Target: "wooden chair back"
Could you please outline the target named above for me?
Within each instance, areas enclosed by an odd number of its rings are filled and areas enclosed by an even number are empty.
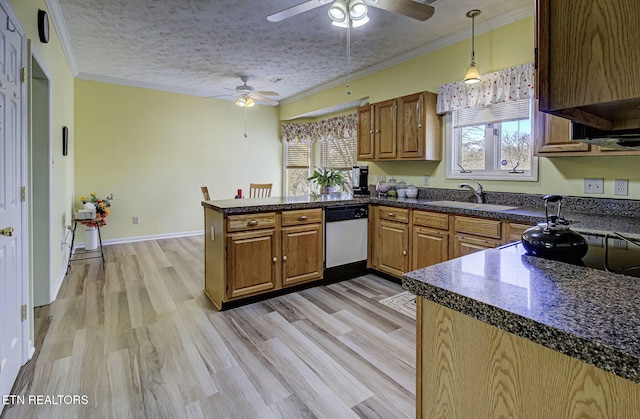
[[[270,197],[272,187],[272,183],[264,184],[258,184],[250,183],[250,198],[255,198]]]
[[[206,201],[210,200],[210,196],[208,191],[208,187],[206,186],[201,186],[201,190],[203,194],[204,200]]]

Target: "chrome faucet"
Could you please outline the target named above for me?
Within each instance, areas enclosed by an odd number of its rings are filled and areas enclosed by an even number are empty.
[[[463,183],[459,185],[460,188],[464,188],[468,189],[473,193],[477,200],[477,203],[481,203],[480,204],[484,203],[483,188],[483,186],[478,182],[472,179],[470,180],[478,185],[477,191],[473,186],[472,186],[467,183]]]

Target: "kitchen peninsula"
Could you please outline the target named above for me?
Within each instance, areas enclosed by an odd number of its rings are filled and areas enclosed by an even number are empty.
[[[525,255],[521,244],[474,254],[408,273],[404,277],[402,286],[418,296],[417,351],[417,396],[418,417],[640,417],[640,281],[636,278]]]

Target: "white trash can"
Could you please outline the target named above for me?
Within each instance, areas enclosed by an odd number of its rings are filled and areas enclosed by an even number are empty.
[[[85,250],[93,250],[97,249],[98,245],[98,235],[97,228],[95,227],[86,227],[85,230],[85,240],[84,244],[85,246]]]

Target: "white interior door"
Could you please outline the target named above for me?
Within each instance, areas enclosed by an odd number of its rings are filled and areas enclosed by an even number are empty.
[[[23,85],[20,79],[20,69],[23,64],[24,54],[24,35],[13,15],[9,13],[6,1],[0,1],[0,8],[0,245],[0,395],[9,394],[23,360],[24,350],[25,329],[21,314],[21,307],[25,299],[26,274],[25,263],[25,204],[22,198],[21,188],[24,183],[25,174],[23,124],[24,119],[23,102]]]

